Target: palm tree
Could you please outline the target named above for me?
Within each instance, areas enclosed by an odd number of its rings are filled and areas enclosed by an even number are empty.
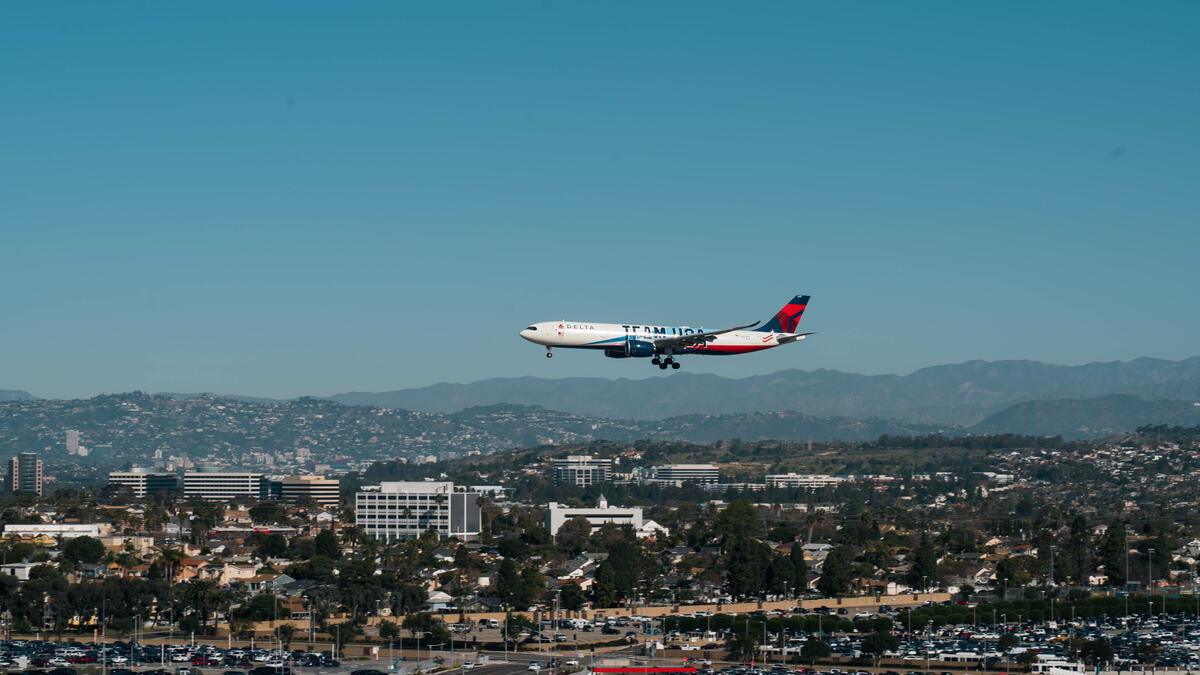
[[[812,543],[812,539],[814,527],[819,524],[823,524],[826,519],[826,515],[823,511],[819,511],[811,508],[805,519],[808,529],[807,537],[805,543]]]
[[[290,646],[296,630],[295,625],[289,624],[281,624],[275,628],[275,635],[279,640],[283,651],[290,651]]]

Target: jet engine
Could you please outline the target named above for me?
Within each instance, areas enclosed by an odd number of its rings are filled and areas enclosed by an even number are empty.
[[[628,339],[621,347],[606,349],[604,351],[605,356],[612,358],[643,357],[652,357],[655,353],[655,348],[653,342],[642,340]]]

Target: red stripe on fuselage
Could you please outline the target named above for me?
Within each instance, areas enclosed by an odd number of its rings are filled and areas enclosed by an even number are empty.
[[[761,345],[708,345],[703,347],[692,347],[686,348],[687,352],[692,353],[703,354],[707,353],[720,355],[727,354],[737,354],[757,351],[773,347],[774,345],[767,346]]]

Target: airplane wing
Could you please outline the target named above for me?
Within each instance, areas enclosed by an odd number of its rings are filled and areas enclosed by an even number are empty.
[[[758,321],[750,324],[721,330],[678,336],[655,339],[654,343],[656,350],[660,351],[691,346],[712,341],[719,335],[740,330],[751,328],[758,325]]]

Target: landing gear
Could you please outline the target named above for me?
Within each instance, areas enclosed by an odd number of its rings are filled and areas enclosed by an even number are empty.
[[[667,354],[663,359],[657,356],[653,357],[651,363],[658,366],[662,371],[670,367],[676,369],[680,368],[680,364],[674,360],[673,355]]]
[[[551,359],[553,355],[551,351],[551,347],[547,346],[546,349],[546,357]]]

